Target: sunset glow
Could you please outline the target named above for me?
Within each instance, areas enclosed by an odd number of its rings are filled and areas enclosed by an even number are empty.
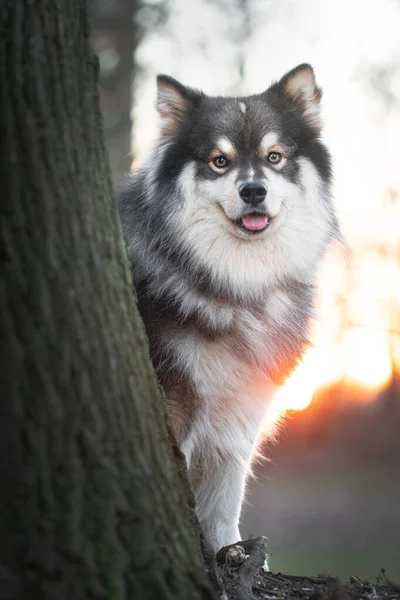
[[[342,343],[338,345],[335,352],[330,352],[314,350],[310,351],[283,387],[276,393],[274,401],[274,409],[276,413],[287,410],[302,410],[308,407],[318,389],[328,386],[341,381],[344,385],[348,384],[359,388],[359,396],[361,401],[367,391],[369,396],[371,392],[376,393],[388,383],[392,374],[392,360],[389,349],[389,340],[388,335],[378,332],[350,330],[345,335]]]
[[[372,388],[379,388],[386,384],[392,374],[392,364],[389,349],[389,338],[387,333],[379,331],[367,330],[356,330],[354,329],[346,332],[344,338],[340,347],[341,359],[343,363],[343,375],[348,381]]]
[[[397,331],[390,329],[390,311],[382,311],[377,314],[374,310],[368,311],[367,302],[361,302],[358,312],[355,304],[352,311],[365,319],[369,314],[369,324],[366,318],[367,325],[346,325],[340,318],[340,308],[332,306],[332,298],[326,297],[326,306],[321,306],[321,312],[324,316],[317,326],[315,337],[315,347],[308,351],[303,360],[284,386],[275,395],[273,411],[277,414],[286,410],[302,410],[308,407],[317,391],[321,388],[340,383],[343,387],[350,386],[358,391],[356,395],[361,401],[374,395],[389,383],[394,369],[400,370],[400,336]],[[391,280],[393,285],[400,279],[400,270],[398,265],[394,276]],[[384,274],[384,264],[379,271]],[[375,263],[371,269],[371,274],[376,267]],[[382,294],[382,287],[376,292]],[[377,301],[371,305],[377,308]]]
[[[296,370],[284,386],[278,390],[273,403],[281,410],[302,410],[310,404],[316,387],[315,373],[312,367],[307,363],[307,358]]]

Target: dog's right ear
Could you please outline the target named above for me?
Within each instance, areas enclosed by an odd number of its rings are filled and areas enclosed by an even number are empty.
[[[203,95],[202,93],[187,87],[183,85],[173,78],[165,75],[157,75],[157,110],[161,119],[161,137],[166,138],[172,135],[180,124],[190,115],[199,103]]]

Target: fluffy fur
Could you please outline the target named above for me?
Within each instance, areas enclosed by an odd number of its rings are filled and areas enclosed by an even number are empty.
[[[299,361],[307,345],[317,266],[329,241],[340,234],[331,198],[331,171],[329,154],[320,138],[320,92],[310,65],[300,65],[261,94],[242,98],[209,97],[163,75],[158,78],[158,109],[161,121],[159,141],[143,170],[128,178],[118,193],[118,207],[128,247],[139,306],[148,334],[152,358],[164,390],[171,424],[185,457],[196,500],[197,514],[213,550],[240,540],[238,525],[246,478],[259,433],[259,427],[275,391]],[[258,181],[267,194],[262,202],[245,202],[240,192],[244,186]],[[268,223],[265,228],[251,230],[244,224],[259,217]]]

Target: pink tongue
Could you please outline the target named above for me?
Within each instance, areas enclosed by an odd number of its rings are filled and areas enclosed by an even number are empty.
[[[268,223],[268,217],[264,215],[247,215],[242,217],[242,223],[245,228],[249,230],[256,231],[264,229]]]

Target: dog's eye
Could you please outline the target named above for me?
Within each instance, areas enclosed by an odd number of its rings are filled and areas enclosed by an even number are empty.
[[[212,162],[213,162],[214,166],[220,169],[224,168],[228,166],[229,162],[223,155],[222,155],[215,157]]]
[[[272,164],[277,164],[281,161],[283,157],[281,153],[273,151],[268,153],[267,160]]]

